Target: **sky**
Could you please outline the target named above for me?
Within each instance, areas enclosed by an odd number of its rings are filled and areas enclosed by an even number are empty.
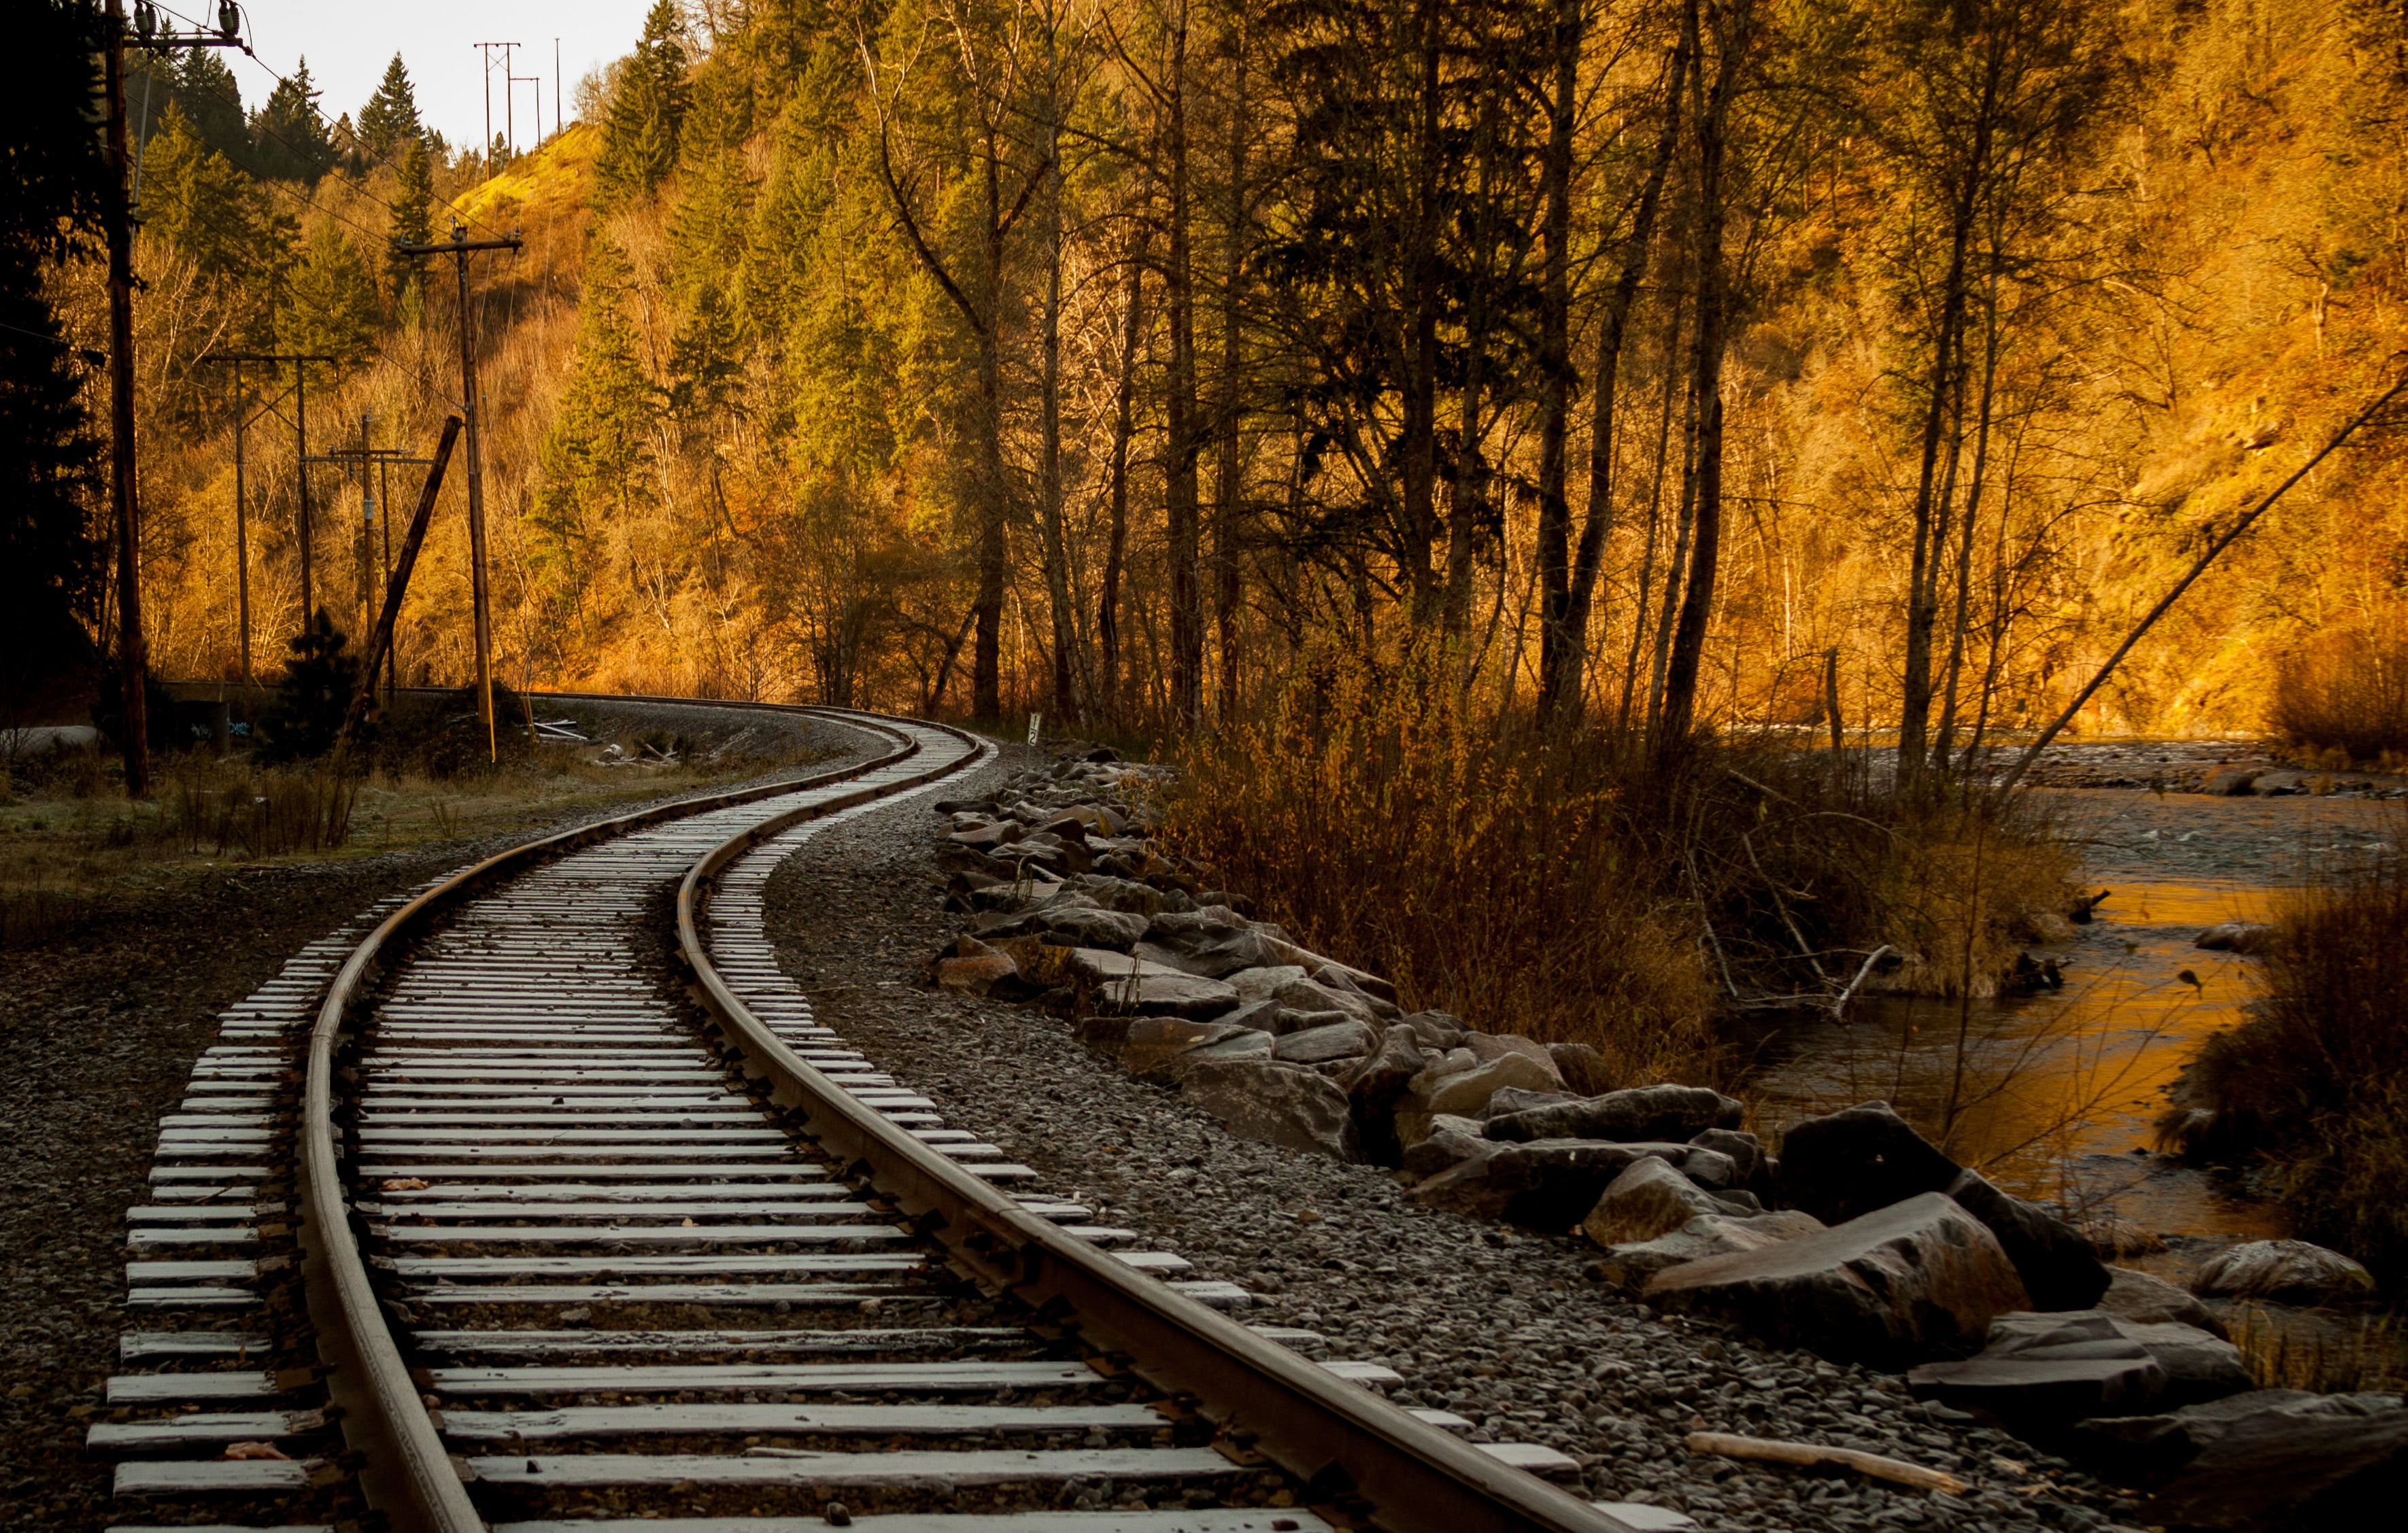
[[[227,51],[247,108],[257,109],[276,81],[260,64],[289,76],[306,55],[325,119],[357,113],[380,83],[389,61],[398,50],[411,78],[421,117],[455,147],[476,144],[482,136],[485,108],[478,41],[518,42],[509,74],[541,77],[540,122],[548,134],[555,122],[554,78],[560,76],[558,101],[573,117],[575,84],[585,73],[632,50],[652,0],[246,0],[247,33],[259,62]],[[516,85],[514,125],[520,144],[532,143],[536,86]],[[164,10],[215,26],[216,0],[159,0]],[[504,126],[502,50],[494,50],[492,122],[497,135]],[[554,37],[558,38],[560,67],[554,67]]]

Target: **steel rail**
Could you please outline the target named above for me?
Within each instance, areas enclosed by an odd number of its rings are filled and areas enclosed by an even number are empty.
[[[755,846],[811,815],[799,811],[771,817],[724,842],[696,862],[680,883],[676,910],[679,957],[691,972],[695,996],[721,1029],[732,1052],[810,1137],[917,1223],[974,1282],[1066,1317],[1091,1347],[1128,1356],[1135,1371],[1166,1393],[1193,1395],[1210,1416],[1254,1437],[1246,1446],[1301,1481],[1314,1503],[1361,1500],[1387,1533],[1635,1533],[1627,1524],[1468,1444],[1067,1233],[922,1143],[801,1058],[747,1007],[713,966],[704,936],[709,895],[719,873]]]
[[[455,875],[396,910],[350,954],[331,984],[310,1035],[301,1120],[296,1235],[302,1248],[305,1299],[346,1442],[362,1459],[357,1471],[361,1493],[394,1533],[481,1533],[486,1528],[430,1418],[369,1280],[341,1177],[334,1118],[337,1053],[384,961],[439,913],[499,881],[564,853],[661,823],[833,783],[898,764],[920,752],[918,743],[885,723],[850,711],[750,703],[738,706],[831,719],[900,742],[884,755],[809,777],[682,799],[548,836],[498,853]],[[961,764],[952,763],[886,784],[828,798],[780,820],[789,824],[918,786]],[[631,698],[626,701],[693,702],[687,699]]]

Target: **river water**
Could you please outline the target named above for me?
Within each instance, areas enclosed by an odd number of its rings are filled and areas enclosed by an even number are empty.
[[[2111,790],[2047,792],[2068,833],[2085,843],[2092,888],[2112,891],[2073,939],[2029,950],[2064,966],[2064,988],[2027,997],[1971,1003],[1879,998],[1852,1007],[1848,1021],[1789,1021],[1756,1039],[1752,1081],[1770,1128],[1862,1101],[1887,1098],[1929,1132],[1945,1126],[1945,1148],[2017,1193],[2113,1214],[2157,1234],[2248,1239],[2289,1235],[2284,1212],[2223,1180],[2153,1153],[2155,1125],[2178,1073],[2206,1039],[2243,1021],[2257,960],[2195,947],[2199,933],[2224,921],[2271,919],[2285,899],[2320,875],[2395,843],[2408,819],[2399,802],[2311,797],[2238,798]]]

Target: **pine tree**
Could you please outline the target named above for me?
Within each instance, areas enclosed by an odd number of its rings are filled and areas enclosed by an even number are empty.
[[[175,99],[199,140],[236,167],[250,169],[253,151],[237,81],[230,68],[215,50],[194,49],[185,51],[179,64]]]
[[[603,143],[595,164],[595,200],[603,208],[615,208],[652,191],[677,163],[680,134],[687,107],[686,55],[681,36],[681,21],[674,0],[654,0],[636,51],[626,60],[603,124]]]
[[[305,180],[314,184],[332,165],[336,155],[314,105],[319,93],[313,88],[305,58],[293,77],[280,81],[251,122],[257,173],[269,179]]]
[[[372,347],[377,319],[375,290],[367,261],[332,222],[322,222],[285,285],[284,303],[276,323],[280,348],[288,352],[356,360]]]
[[[359,114],[357,124],[363,150],[373,162],[380,163],[392,157],[404,141],[420,137],[423,128],[415,104],[413,86],[399,52],[392,57],[380,86]]]
[[[322,606],[300,634],[289,640],[290,654],[282,679],[261,721],[263,740],[255,755],[265,763],[287,762],[322,756],[331,749],[360,685],[360,656],[345,652],[350,641]]]
[[[206,146],[178,106],[170,105],[165,121],[147,150],[140,212],[146,229],[194,261],[205,277],[237,277],[258,270],[266,231],[256,187],[221,153]]]
[[[432,231],[429,207],[433,197],[432,171],[424,139],[414,136],[408,140],[397,171],[396,192],[389,207],[389,236],[393,242],[422,244],[431,240]],[[397,301],[423,289],[423,273],[419,260],[395,253],[387,254],[392,290]]]
[[[533,521],[542,536],[546,562],[560,569],[570,586],[582,583],[577,571],[593,535],[589,518],[599,510],[624,511],[650,502],[651,434],[660,408],[660,393],[645,374],[623,299],[633,274],[626,257],[608,237],[596,235],[589,254],[570,382],[540,451],[543,480]]]
[[[80,394],[87,373],[64,340],[44,280],[50,264],[94,246],[112,182],[91,123],[98,105],[97,21],[92,7],[49,0],[12,11],[12,57],[0,70],[0,724],[22,722],[91,658],[92,645],[79,620],[96,609],[106,550],[87,530],[85,502],[101,498],[100,453]]]

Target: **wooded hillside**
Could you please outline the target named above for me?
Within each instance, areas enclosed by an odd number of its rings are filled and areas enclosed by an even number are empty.
[[[236,665],[233,441],[228,378],[196,359],[243,339],[350,358],[308,380],[310,446],[426,448],[458,387],[452,274],[388,260],[388,236],[523,230],[526,252],[475,265],[502,678],[514,685],[630,688],[1175,728],[1248,714],[1317,656],[1422,657],[1491,704],[1659,723],[1816,723],[1833,654],[1842,715],[1943,751],[2060,705],[2214,530],[2295,468],[2399,368],[2408,19],[2368,0],[1283,0],[1269,7],[1152,0],[714,0],[681,10],[664,0],[631,54],[582,95],[580,122],[507,166],[436,153],[387,114],[308,164],[234,163],[185,110],[167,112],[145,150],[142,350],[153,665],[165,676],[225,675]],[[2408,527],[2398,429],[2382,422],[2303,482],[2154,636],[2082,727],[2185,732],[2258,727],[2284,654],[2401,626]],[[299,623],[290,398],[245,440],[260,668]],[[399,644],[405,679],[459,680],[470,670],[460,486],[452,484]],[[375,554],[355,475],[313,467],[320,599],[354,628]],[[90,273],[68,270],[79,325],[99,332]]]

